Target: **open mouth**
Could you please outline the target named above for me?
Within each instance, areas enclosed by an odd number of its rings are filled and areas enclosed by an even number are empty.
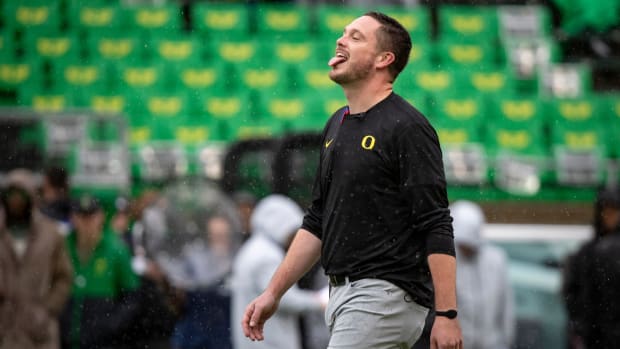
[[[329,60],[328,65],[332,67],[334,67],[339,64],[345,62],[348,58],[344,53],[340,52],[336,52],[336,55]]]

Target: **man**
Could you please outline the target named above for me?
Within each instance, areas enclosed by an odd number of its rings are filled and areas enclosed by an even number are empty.
[[[69,178],[65,169],[61,167],[51,166],[45,170],[41,187],[41,212],[45,215],[58,223],[60,233],[65,236],[70,232],[70,226],[69,222],[70,218]]]
[[[252,214],[250,223],[252,235],[242,247],[236,257],[234,262],[232,288],[233,292],[232,303],[233,343],[235,349],[301,349],[301,339],[299,317],[303,312],[319,311],[323,308],[320,298],[315,292],[303,290],[294,285],[283,297],[279,309],[266,327],[272,335],[263,342],[251,342],[244,338],[243,333],[238,325],[241,321],[245,306],[263,291],[268,284],[271,277],[284,257],[285,251],[303,220],[303,211],[290,199],[281,195],[271,195],[261,201]]]
[[[505,253],[499,248],[486,243],[481,235],[485,220],[484,214],[477,204],[467,201],[458,201],[449,206],[453,218],[454,236],[457,249],[457,296],[459,303],[459,315],[462,328],[464,345],[468,349],[511,349],[514,336],[515,322],[513,307],[514,302],[512,290],[508,277],[507,259]]]
[[[601,311],[600,307],[610,307],[609,299],[604,296],[603,292],[617,292],[618,288],[602,286],[605,284],[612,285],[616,282],[605,264],[617,256],[617,250],[607,248],[615,244],[616,238],[607,243],[607,239],[620,236],[620,191],[616,188],[605,188],[598,192],[594,207],[593,238],[581,246],[576,253],[568,258],[564,267],[563,294],[568,316],[569,348],[598,347],[606,347],[601,344],[611,337],[611,343],[619,337],[620,330],[612,331],[610,329],[620,323],[620,319],[610,319],[605,317],[610,313],[618,314],[607,310]],[[607,333],[611,334],[610,337],[601,337]],[[610,330],[605,333],[603,326]]]
[[[130,339],[126,338],[128,329],[136,319],[139,312],[138,290],[139,282],[137,277],[132,271],[129,251],[122,241],[114,233],[104,230],[105,215],[97,199],[86,194],[78,198],[72,205],[71,220],[75,230],[66,238],[69,254],[75,272],[71,299],[62,317],[63,331],[63,347],[86,349],[122,348]]]
[[[440,148],[436,133],[423,115],[392,91],[392,84],[407,62],[411,46],[410,36],[397,21],[380,13],[370,12],[349,24],[337,41],[336,54],[329,62],[331,79],[342,86],[349,105],[334,113],[325,127],[312,204],[285,258],[263,293],[248,305],[242,323],[244,334],[252,340],[264,340],[264,322],[275,312],[282,296],[319,258],[330,279],[331,293],[325,316],[331,332],[329,348],[409,348],[419,337],[429,308],[434,306],[438,315],[431,333],[431,348],[463,348],[456,306],[454,245]]]
[[[0,214],[0,295],[0,349],[54,349],[59,347],[59,338],[58,317],[64,306],[70,291],[72,276],[71,266],[65,248],[63,239],[52,222],[44,218],[35,208],[34,199],[35,187],[33,174],[26,170],[13,170],[6,176],[6,184],[1,193]]]

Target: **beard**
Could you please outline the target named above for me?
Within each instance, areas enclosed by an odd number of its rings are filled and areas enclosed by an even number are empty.
[[[355,64],[350,64],[348,68],[341,72],[336,72],[333,68],[329,73],[330,79],[341,86],[349,84],[363,79],[370,75],[374,65],[373,59],[367,59],[369,60],[358,62],[360,63],[352,62]],[[350,61],[346,61],[340,64],[345,64]]]

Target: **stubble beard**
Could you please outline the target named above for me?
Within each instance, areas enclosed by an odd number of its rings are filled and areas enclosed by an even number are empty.
[[[342,86],[358,81],[362,80],[368,76],[369,76],[373,68],[374,62],[370,59],[359,63],[360,64],[355,65],[351,65],[348,70],[343,71],[338,73],[333,69],[329,72],[329,76],[331,80],[338,84]]]

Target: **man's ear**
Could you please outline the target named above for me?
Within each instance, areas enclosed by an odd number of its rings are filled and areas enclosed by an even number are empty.
[[[376,59],[376,64],[377,68],[385,68],[394,62],[395,58],[394,54],[392,52],[386,51],[378,55]]]

